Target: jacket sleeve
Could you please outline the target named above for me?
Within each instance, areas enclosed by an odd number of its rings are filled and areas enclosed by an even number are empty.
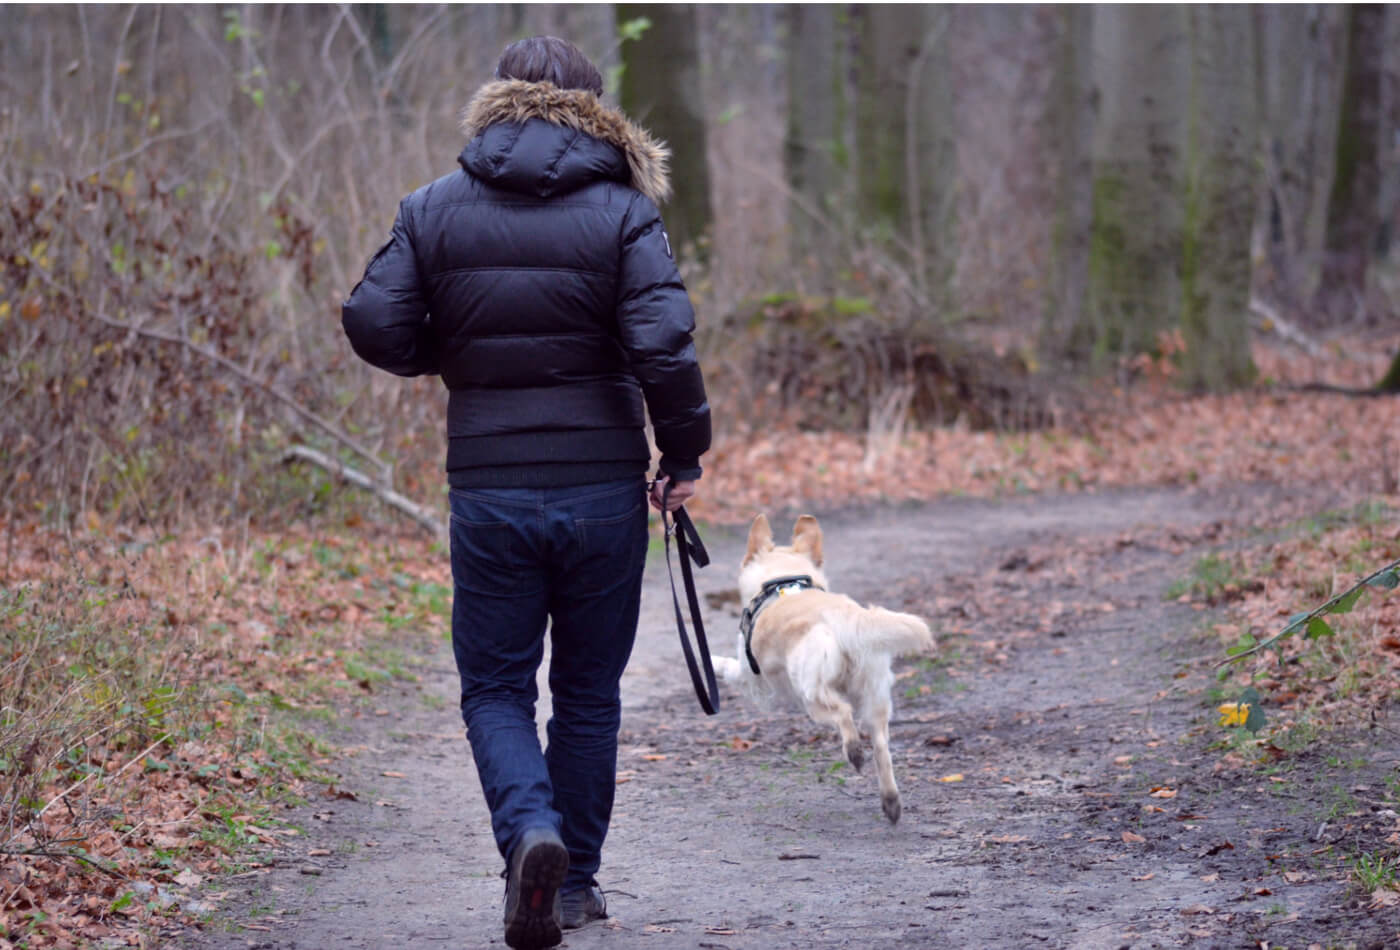
[[[700,457],[711,445],[711,419],[703,380],[693,344],[694,311],[671,254],[658,209],[650,200],[639,194],[633,198],[623,222],[617,315],[621,338],[643,392],[661,456],[660,469],[675,480],[694,480],[701,475]]]
[[[420,282],[408,224],[409,211],[406,198],[401,204],[388,241],[371,258],[361,279],[342,306],[342,326],[356,354],[370,364],[401,376],[413,376],[438,373],[438,355]]]

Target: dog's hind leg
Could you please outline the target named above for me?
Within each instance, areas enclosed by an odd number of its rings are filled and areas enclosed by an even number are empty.
[[[830,725],[838,729],[841,736],[845,757],[856,770],[860,771],[864,763],[864,755],[860,742],[860,736],[854,720],[854,712],[850,704],[829,689],[823,689],[806,699],[805,706],[808,713],[814,721]]]
[[[880,705],[871,711],[867,721],[870,728],[881,794],[882,811],[892,824],[897,823],[901,815],[902,805],[899,791],[894,777],[889,746],[889,723],[890,709],[888,705]]]
[[[828,631],[816,627],[789,659],[788,675],[793,688],[812,720],[836,727],[841,736],[845,757],[858,772],[863,766],[864,756],[852,705],[834,686],[842,671],[843,659],[838,646]]]

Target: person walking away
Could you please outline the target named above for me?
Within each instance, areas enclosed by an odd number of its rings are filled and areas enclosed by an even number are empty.
[[[614,799],[621,676],[634,643],[648,536],[646,505],[650,453],[644,426],[649,412],[660,457],[650,502],[659,509],[667,483],[672,510],[692,496],[710,440],[710,411],[693,343],[694,315],[658,211],[670,191],[666,147],[601,99],[602,79],[596,67],[570,42],[536,36],[505,48],[492,81],[476,92],[465,114],[460,168],[403,198],[387,242],[375,253],[342,308],[342,325],[356,354],[376,367],[404,376],[439,374],[448,391],[446,469],[450,487],[453,647],[461,684],[461,711],[506,876],[505,941],[512,948],[553,947],[567,929],[607,915],[596,879]],[[533,719],[546,627],[552,644],[549,677],[553,711],[542,751]]]

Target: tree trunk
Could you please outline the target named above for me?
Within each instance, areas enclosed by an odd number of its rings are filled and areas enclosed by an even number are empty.
[[[1247,383],[1253,375],[1248,336],[1248,311],[1251,282],[1251,239],[1254,221],[1256,136],[1256,76],[1253,14],[1246,7],[1235,5],[1190,6],[1192,62],[1181,283],[1182,287],[1183,384],[1197,390],[1221,390]]]
[[[699,24],[693,4],[618,4],[615,9],[619,25],[645,16],[652,24],[638,40],[624,43],[622,50],[623,70],[619,94],[624,111],[672,147],[671,168],[674,197],[662,214],[673,246],[681,256],[703,255],[705,237],[712,219],[706,140],[706,121],[701,84],[698,43]]]
[[[1364,309],[1367,271],[1379,218],[1380,154],[1382,67],[1386,12],[1383,5],[1359,4],[1347,8],[1347,55],[1336,146],[1335,168],[1326,219],[1326,234],[1321,280],[1315,300],[1316,316],[1324,322],[1335,323]]]
[[[948,68],[947,39],[952,8],[921,5],[868,5],[853,9],[858,38],[858,102],[856,133],[858,208],[863,224],[877,240],[897,248],[924,300],[936,309],[945,311],[955,257],[953,246],[955,155],[953,135],[953,102]]]
[[[848,112],[846,90],[847,63],[845,37],[847,17],[839,6],[798,4],[788,7],[788,121],[784,146],[785,173],[792,192],[789,219],[793,257],[810,271],[830,276],[837,251],[847,234],[849,211],[845,182],[850,163],[847,129]]]
[[[1257,23],[1262,153],[1265,193],[1258,215],[1263,247],[1267,249],[1268,266],[1262,275],[1266,286],[1288,309],[1301,310],[1315,295],[1319,276],[1328,189],[1335,155],[1345,8],[1320,4],[1272,5],[1254,7]]]
[[[1181,303],[1180,261],[1183,223],[1183,166],[1190,67],[1189,25],[1185,9],[1178,6],[1104,6],[1094,9],[1092,51],[1099,111],[1093,142],[1092,226],[1090,239],[1086,306],[1069,339],[1070,354],[1100,366],[1119,354],[1151,351],[1158,344],[1159,336],[1177,327]]]
[[[1093,6],[1068,4],[1058,7],[1057,62],[1047,112],[1048,140],[1056,146],[1052,157],[1054,214],[1052,267],[1046,283],[1051,290],[1041,324],[1041,351],[1050,359],[1063,356],[1068,330],[1084,321],[1089,244],[1093,210],[1091,150],[1094,124],[1094,93],[1091,50],[1093,23]]]

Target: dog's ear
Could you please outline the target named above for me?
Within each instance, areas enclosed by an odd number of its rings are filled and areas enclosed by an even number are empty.
[[[754,520],[750,528],[746,553],[742,563],[747,565],[756,555],[773,549],[774,545],[771,528],[765,515],[760,513]]]
[[[823,561],[822,544],[822,533],[816,518],[810,515],[801,515],[794,526],[793,548],[796,552],[807,556],[815,566],[820,567]]]

